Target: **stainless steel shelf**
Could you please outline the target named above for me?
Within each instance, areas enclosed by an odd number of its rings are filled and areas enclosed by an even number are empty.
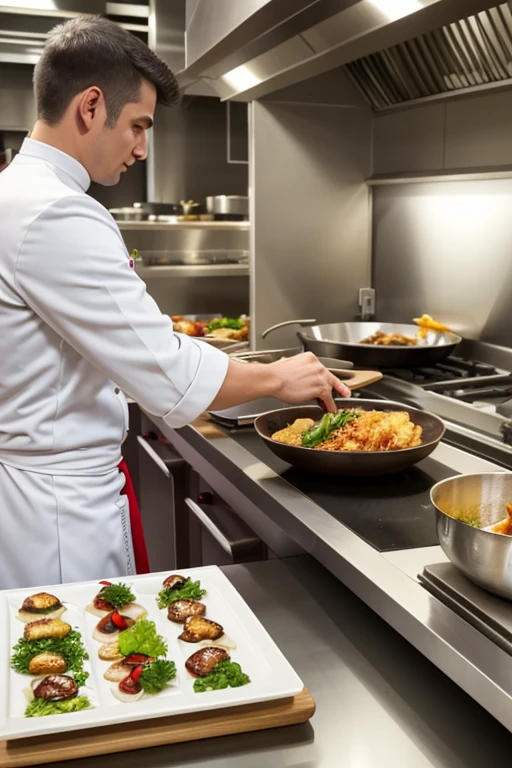
[[[176,277],[174,278],[231,277],[241,277],[249,275],[249,266],[246,264],[222,264],[200,265],[185,265],[155,266],[147,267],[142,264],[136,263],[136,273],[143,279],[158,278],[156,279]]]
[[[200,221],[178,222],[124,221],[116,221],[121,231],[125,230],[130,231],[136,230],[151,231],[188,230],[242,231],[249,231],[249,221]]]

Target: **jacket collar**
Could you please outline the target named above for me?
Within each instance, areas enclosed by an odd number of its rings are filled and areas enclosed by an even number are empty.
[[[48,144],[29,138],[25,138],[19,154],[28,157],[35,157],[53,166],[66,175],[73,182],[72,186],[76,187],[81,191],[86,192],[90,185],[91,181],[90,177],[84,166],[71,156],[56,148]]]

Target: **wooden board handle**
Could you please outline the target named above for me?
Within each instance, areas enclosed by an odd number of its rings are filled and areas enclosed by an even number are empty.
[[[348,388],[352,390],[360,388],[376,382],[382,379],[383,375],[380,371],[364,370],[352,370],[332,369],[331,372],[341,378]]]

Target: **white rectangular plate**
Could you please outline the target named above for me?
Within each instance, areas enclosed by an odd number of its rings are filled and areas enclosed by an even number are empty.
[[[202,646],[197,643],[186,643],[177,639],[183,625],[168,621],[166,609],[159,610],[155,601],[164,579],[170,572],[140,576],[111,579],[112,583],[123,582],[131,585],[137,601],[147,609],[149,619],[155,621],[158,631],[169,643],[167,658],[176,662],[177,678],[161,693],[128,703],[121,702],[112,695],[111,684],[102,677],[109,664],[98,658],[100,643],[93,638],[93,630],[99,619],[84,610],[101,588],[97,581],[0,592],[0,679],[3,683],[0,689],[0,739],[11,739],[83,729],[267,701],[293,696],[303,690],[303,683],[243,599],[217,566],[178,571],[184,576],[199,581],[207,593],[202,600],[206,606],[206,616],[222,625],[227,636],[236,643],[236,649],[229,651],[232,660],[239,663],[252,682],[242,687],[199,693],[193,691],[194,680],[185,667],[185,660]],[[30,686],[31,676],[19,674],[10,668],[11,648],[23,634],[24,625],[16,616],[25,598],[39,591],[46,591],[58,597],[68,608],[61,618],[80,631],[90,658],[85,668],[91,673],[86,685],[78,694],[88,696],[94,708],[80,712],[29,718],[23,717],[27,702],[24,692]]]

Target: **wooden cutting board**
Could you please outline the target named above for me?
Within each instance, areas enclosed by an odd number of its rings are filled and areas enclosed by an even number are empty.
[[[150,747],[273,728],[306,722],[315,713],[315,701],[305,687],[302,692],[291,698],[262,703],[148,720],[128,724],[81,730],[73,732],[0,742],[0,768],[18,768],[115,753]]]

